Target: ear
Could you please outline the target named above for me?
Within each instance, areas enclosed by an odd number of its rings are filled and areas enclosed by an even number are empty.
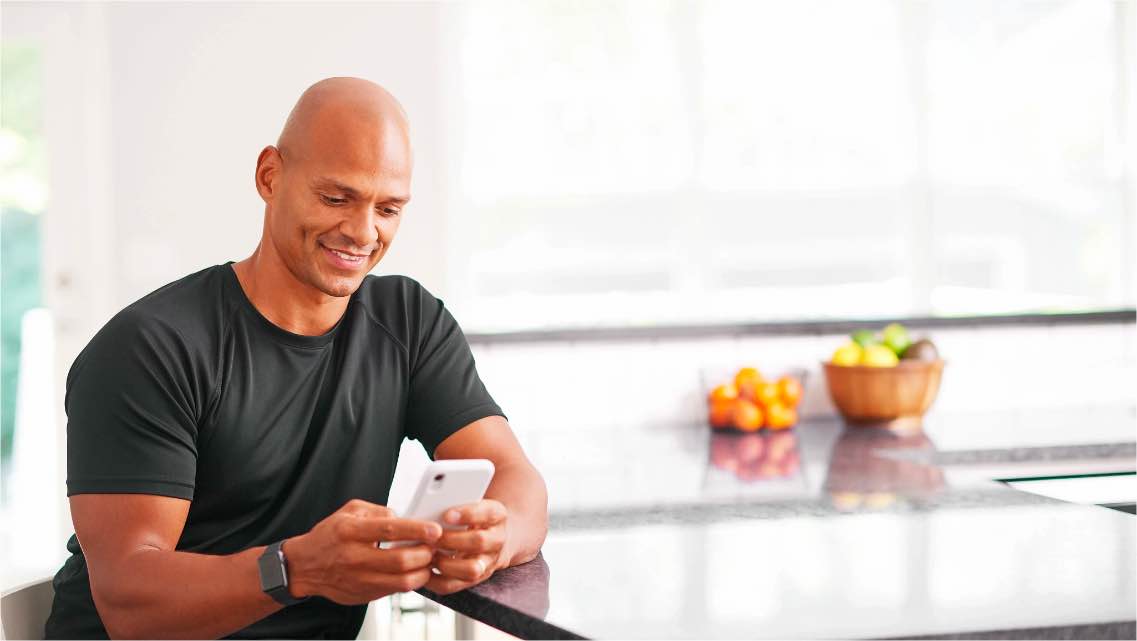
[[[270,145],[264,148],[258,157],[255,175],[255,182],[258,193],[266,203],[271,202],[274,192],[274,187],[282,168],[282,158],[277,147]]]

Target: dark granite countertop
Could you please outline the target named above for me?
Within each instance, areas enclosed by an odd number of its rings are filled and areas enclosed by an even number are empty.
[[[522,638],[1134,638],[1135,519],[1131,515],[1097,506],[1077,505],[1011,489],[995,478],[1129,471],[1135,468],[1134,407],[931,417],[921,430],[901,432],[843,426],[839,421],[813,421],[777,434],[713,434],[696,423],[532,434],[522,440],[550,487],[550,533],[541,555],[532,562],[503,571],[482,585],[445,597],[422,593],[459,612]]]

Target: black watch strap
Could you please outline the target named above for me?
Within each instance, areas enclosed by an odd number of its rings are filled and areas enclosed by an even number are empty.
[[[296,598],[290,594],[286,560],[282,547],[283,541],[279,541],[268,546],[258,560],[261,590],[278,602],[286,606],[306,601],[308,597]]]

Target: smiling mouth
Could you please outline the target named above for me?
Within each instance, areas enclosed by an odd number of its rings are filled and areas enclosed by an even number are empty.
[[[370,254],[356,254],[331,248],[321,244],[322,247],[335,257],[351,265],[362,265],[366,261]]]

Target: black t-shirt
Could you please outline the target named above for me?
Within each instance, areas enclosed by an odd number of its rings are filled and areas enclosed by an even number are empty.
[[[68,374],[66,394],[68,493],[136,493],[169,496],[192,500],[177,550],[224,555],[303,533],[354,497],[385,505],[403,438],[418,439],[431,458],[438,443],[471,421],[503,413],[483,387],[465,337],[443,303],[410,278],[367,276],[338,324],[324,336],[300,336],[281,329],[263,317],[247,299],[229,263],[205,269],[159,289],[123,310],[106,324],[79,355]],[[281,610],[236,633],[234,637],[355,638],[366,606],[343,606],[318,597]],[[72,555],[54,578],[55,600],[46,628],[48,638],[107,637],[92,600],[86,563],[75,536],[66,545]],[[178,592],[178,586],[154,586],[154,591]]]

